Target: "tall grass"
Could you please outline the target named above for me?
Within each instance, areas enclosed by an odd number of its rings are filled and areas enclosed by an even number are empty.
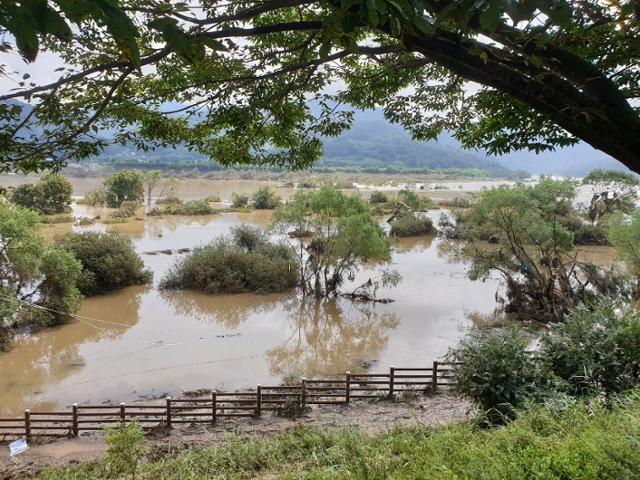
[[[270,438],[232,436],[210,447],[189,450],[172,456],[163,456],[140,465],[138,478],[158,480],[167,479],[239,479],[262,478],[303,479],[469,479],[534,479],[615,480],[640,478],[640,393],[633,393],[619,399],[610,409],[593,402],[589,405],[578,402],[559,407],[534,406],[504,427],[488,430],[478,429],[472,422],[432,429],[421,427],[396,429],[380,436],[370,436],[355,429],[321,429],[297,427],[284,434]],[[48,470],[38,477],[47,480],[104,478],[101,463],[90,463],[67,470]]]

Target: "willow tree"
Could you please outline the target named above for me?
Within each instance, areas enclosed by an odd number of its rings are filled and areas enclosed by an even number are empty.
[[[0,163],[3,170],[39,170],[94,155],[110,142],[128,143],[142,149],[180,143],[223,164],[265,164],[301,168],[311,165],[322,153],[322,137],[334,135],[349,127],[353,117],[349,109],[381,107],[389,120],[404,125],[416,139],[433,139],[443,130],[453,131],[466,148],[482,147],[495,154],[522,149],[543,151],[582,140],[618,159],[633,170],[640,171],[640,118],[638,114],[640,41],[640,8],[635,0],[608,2],[593,0],[256,0],[236,1],[196,0],[189,2],[169,0],[42,0],[26,2],[7,0],[0,5],[0,26],[13,35],[3,37],[2,56],[21,54],[27,62],[34,62],[43,51],[60,58],[60,66],[39,78],[4,68],[2,73],[17,81],[17,88],[0,96]]]

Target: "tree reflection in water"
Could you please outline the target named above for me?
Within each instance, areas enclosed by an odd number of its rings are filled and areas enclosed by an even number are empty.
[[[341,373],[350,370],[362,369],[364,364],[372,364],[388,343],[388,331],[400,324],[395,313],[377,311],[374,304],[356,303],[339,299],[328,299],[306,298],[290,302],[288,310],[292,333],[284,343],[267,351],[267,357],[272,375],[288,380]]]
[[[272,294],[265,295],[245,294],[227,294],[213,295],[195,291],[161,291],[160,295],[171,307],[176,315],[194,318],[204,323],[217,324],[230,329],[234,329],[254,315],[264,314],[289,303],[297,298],[295,293]]]

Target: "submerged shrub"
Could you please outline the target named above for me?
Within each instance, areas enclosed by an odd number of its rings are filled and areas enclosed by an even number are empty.
[[[73,254],[82,263],[82,274],[78,282],[78,287],[84,295],[90,295],[107,292],[132,285],[148,283],[152,277],[151,272],[144,269],[144,264],[140,256],[135,252],[131,239],[118,233],[81,232],[68,234],[58,239],[59,246]]]
[[[253,195],[253,207],[257,209],[275,209],[281,202],[281,198],[270,187],[266,186],[256,191]]]
[[[140,203],[133,201],[125,201],[121,203],[120,208],[119,208],[111,214],[111,218],[122,219],[130,218],[135,216],[137,210],[141,207]]]
[[[231,204],[233,208],[243,208],[247,207],[249,203],[249,199],[248,195],[244,194],[238,194],[234,192],[233,191],[231,199],[232,203],[233,204]]]
[[[199,200],[193,200],[182,203],[181,201],[167,204],[162,207],[155,207],[150,211],[147,214],[151,216],[162,215],[209,215],[215,213],[215,209],[210,206],[208,199],[203,199]]]
[[[433,222],[429,218],[419,214],[411,212],[405,212],[396,218],[391,224],[391,228],[390,232],[391,236],[404,237],[431,234],[435,234],[436,230],[433,225]]]
[[[258,228],[246,226],[232,228],[232,235],[219,238],[208,245],[197,248],[188,255],[175,263],[160,283],[160,289],[191,289],[204,291],[208,293],[229,293],[252,292],[260,293],[284,291],[295,287],[298,282],[298,266],[290,248],[287,244],[270,242]]]

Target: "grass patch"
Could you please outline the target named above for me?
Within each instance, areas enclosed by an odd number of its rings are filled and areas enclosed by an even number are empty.
[[[397,429],[380,436],[369,436],[355,429],[339,429],[333,430],[299,427],[279,436],[268,438],[233,436],[208,448],[192,449],[174,456],[161,456],[139,464],[136,479],[238,479],[261,478],[302,479],[485,479],[571,479],[575,480],[638,479],[640,470],[640,394],[634,393],[620,399],[610,410],[593,402],[589,405],[577,402],[561,408],[535,406],[504,427],[490,430],[478,429],[472,422],[431,429],[422,427]],[[48,480],[110,478],[102,463],[91,462],[65,470],[51,468],[37,477]]]

